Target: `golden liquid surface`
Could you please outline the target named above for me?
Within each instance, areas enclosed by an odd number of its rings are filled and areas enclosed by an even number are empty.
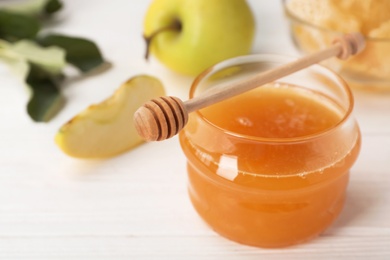
[[[233,138],[219,138],[224,133],[214,128],[207,128],[205,123],[195,114],[190,119],[187,127],[180,135],[180,142],[188,160],[189,192],[193,205],[205,221],[217,232],[235,241],[246,244],[264,247],[279,247],[301,242],[316,236],[332,223],[339,214],[343,206],[350,168],[356,159],[360,148],[360,137],[357,126],[347,135],[355,140],[349,145],[339,145],[346,140],[345,134],[335,134],[292,145],[278,144],[274,145],[252,142],[247,143],[235,142]],[[316,93],[297,87],[286,85],[263,87],[204,109],[201,112],[205,119],[220,128],[236,134],[265,138],[293,138],[311,135],[326,131],[340,122],[342,114],[334,102]]]
[[[258,137],[271,138],[288,138],[305,136],[317,133],[327,129],[337,124],[340,120],[341,114],[325,105],[327,100],[315,95],[311,92],[304,89],[283,84],[276,88],[270,86],[263,87],[224,101],[204,109],[201,112],[205,117],[209,121],[217,126],[236,133]]]

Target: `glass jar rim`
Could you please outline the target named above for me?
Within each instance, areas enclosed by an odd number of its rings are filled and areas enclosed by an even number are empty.
[[[305,142],[316,139],[331,133],[341,126],[351,116],[354,105],[354,101],[353,94],[350,88],[343,78],[340,77],[337,73],[330,69],[318,64],[310,66],[310,67],[333,75],[337,80],[343,91],[346,94],[348,102],[348,107],[339,121],[331,127],[315,133],[298,137],[278,138],[259,137],[250,135],[242,134],[225,129],[211,122],[198,110],[195,112],[202,121],[208,125],[218,130],[222,133],[226,135],[244,140],[265,143],[276,143],[280,144],[285,143],[294,143]],[[277,62],[283,59],[284,63],[293,61],[299,57],[276,54],[251,54],[249,55],[239,56],[225,60],[205,70],[195,78],[190,88],[189,97],[191,99],[195,96],[195,92],[200,82],[212,72],[220,69],[239,60],[249,60],[253,59],[260,62],[261,61]]]
[[[336,36],[340,36],[344,34],[344,33],[316,25],[299,17],[289,10],[289,9],[286,2],[289,0],[282,0],[283,4],[284,11],[287,17],[293,21],[294,22],[300,23],[304,25],[308,26],[323,32],[330,33],[334,34],[336,38]],[[366,40],[366,41],[385,42],[389,43],[390,45],[390,38],[380,38],[364,36]]]

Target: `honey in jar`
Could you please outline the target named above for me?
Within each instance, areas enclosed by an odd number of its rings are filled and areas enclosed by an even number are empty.
[[[317,236],[327,228],[339,215],[344,205],[350,169],[358,155],[360,147],[360,134],[356,123],[350,115],[352,103],[350,92],[342,96],[343,84],[338,90],[332,83],[329,93],[321,88],[311,88],[295,84],[294,80],[288,78],[283,81],[271,83],[203,109],[191,115],[187,126],[180,134],[181,146],[188,160],[189,195],[196,210],[209,226],[223,236],[243,244],[265,247],[282,247],[302,242]],[[245,60],[233,60],[234,68],[240,67],[238,74],[245,74]],[[201,75],[202,79],[198,79],[193,87],[192,92],[206,81],[212,82],[210,75]],[[343,97],[339,99],[330,94],[333,91]],[[234,80],[236,73],[232,73],[226,77]],[[261,63],[265,57],[257,57]],[[345,97],[345,103],[340,102]]]

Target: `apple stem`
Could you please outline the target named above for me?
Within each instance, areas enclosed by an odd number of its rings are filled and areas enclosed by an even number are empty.
[[[148,36],[144,35],[143,36],[144,39],[146,44],[146,50],[144,58],[147,60],[148,60],[150,52],[150,45],[152,40],[160,33],[165,31],[169,31],[173,30],[175,31],[179,31],[182,29],[182,25],[180,21],[178,20],[174,20],[172,24],[168,25],[158,29]]]

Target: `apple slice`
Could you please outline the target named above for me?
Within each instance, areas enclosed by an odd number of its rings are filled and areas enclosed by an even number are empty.
[[[126,151],[135,146],[143,142],[137,133],[133,123],[133,116],[136,110],[145,102],[153,98],[165,95],[164,87],[159,80],[153,77],[144,75],[140,75],[130,79],[121,86],[111,97],[96,105],[92,105],[77,115],[61,127],[55,138],[57,145],[67,154],[73,157],[82,158],[104,158],[113,156]]]

